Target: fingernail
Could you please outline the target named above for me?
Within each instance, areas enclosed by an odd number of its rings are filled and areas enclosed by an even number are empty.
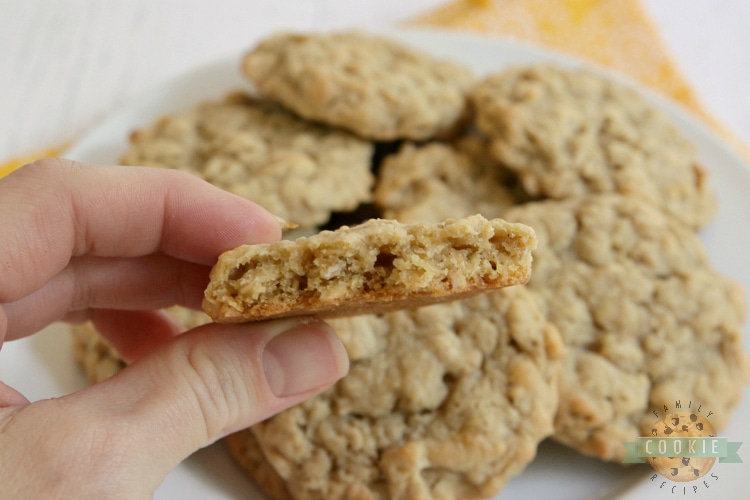
[[[343,376],[348,369],[348,357],[342,344],[327,324],[317,319],[301,323],[273,337],[266,345],[262,357],[263,369],[270,390],[278,397],[286,397],[325,387],[333,383]]]
[[[297,223],[290,222],[276,215],[274,215],[274,216],[280,225],[282,229],[294,229],[298,227],[299,227]]]

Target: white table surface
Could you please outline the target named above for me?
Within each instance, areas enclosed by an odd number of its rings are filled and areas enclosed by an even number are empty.
[[[355,26],[388,26],[444,3],[436,0],[132,0],[120,2],[89,0],[0,0],[0,159],[75,140],[117,106],[139,92],[195,66],[251,46],[258,38],[278,29],[322,29]],[[643,0],[678,63],[707,109],[750,148],[750,2],[729,0]],[[653,487],[629,492],[627,499],[653,495]],[[78,377],[66,367],[61,367],[61,377]],[[750,461],[749,442],[740,451]],[[713,495],[705,491],[690,497],[709,498]],[[658,497],[671,498],[675,495],[662,494]],[[748,464],[741,466],[750,475]]]

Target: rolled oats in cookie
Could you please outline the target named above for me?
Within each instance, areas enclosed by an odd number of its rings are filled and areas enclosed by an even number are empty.
[[[525,287],[532,293],[544,315],[558,328],[569,352],[561,378],[561,397],[554,438],[582,452],[607,460],[622,460],[626,451],[623,443],[648,434],[653,421],[651,410],[679,400],[698,402],[713,411],[712,422],[719,430],[726,425],[750,373],[741,330],[744,318],[743,292],[739,285],[713,268],[698,237],[688,227],[638,199],[617,195],[591,195],[571,200],[534,202],[508,210],[503,217],[533,226],[539,238],[531,279]]]
[[[134,132],[131,136],[130,148],[121,158],[122,164],[154,166],[184,170],[198,176],[219,187],[254,201],[276,215],[304,227],[312,227],[326,222],[333,211],[351,210],[370,199],[374,179],[370,170],[370,162],[373,151],[372,144],[344,131],[306,122],[269,102],[239,94],[232,94],[222,100],[205,103],[187,111],[163,118],[148,128]]]
[[[588,193],[618,193],[646,200],[692,228],[700,228],[710,221],[715,212],[716,202],[695,148],[664,115],[633,90],[619,83],[585,70],[573,70],[547,65],[513,67],[487,77],[474,88],[470,98],[476,111],[477,126],[493,139],[492,153],[502,164],[518,173],[525,188],[532,196],[560,199],[581,196]]]
[[[243,62],[244,73],[258,88],[261,93],[305,118],[345,128],[367,138],[382,141],[402,138],[420,140],[449,132],[465,121],[466,96],[474,80],[472,72],[458,63],[440,59],[387,38],[359,31],[345,31],[315,34],[279,33],[263,40],[246,55]]]
[[[325,393],[226,439],[235,458],[273,498],[380,499],[462,499],[485,498],[496,494],[512,476],[518,475],[535,456],[538,443],[550,434],[557,403],[557,375],[564,351],[557,331],[542,317],[525,287],[512,287],[464,300],[391,313],[331,320],[351,358],[350,373]]]
[[[510,171],[501,167],[491,157],[486,139],[467,135],[454,143],[433,142],[422,145],[405,142],[397,153],[386,157],[380,168],[374,193],[375,204],[381,209],[384,218],[395,219],[405,223],[436,222],[449,218],[463,217],[478,213],[488,218],[498,217],[503,211],[517,202],[518,195],[513,186],[514,177]]]
[[[354,227],[345,226],[335,231],[323,231],[313,236],[263,245],[245,245],[222,254],[212,271],[203,304],[204,310],[217,322],[250,321],[302,314],[337,316],[380,312],[466,297],[498,288],[525,283],[528,279],[536,240],[532,229],[521,224],[510,224],[500,219],[488,220],[479,215],[458,219],[450,219],[440,223],[406,225],[393,220],[373,219]]]

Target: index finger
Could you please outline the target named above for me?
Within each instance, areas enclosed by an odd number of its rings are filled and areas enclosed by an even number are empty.
[[[35,290],[63,269],[72,257],[87,254],[99,256],[134,257],[160,252],[194,263],[210,265],[221,252],[245,243],[265,243],[279,240],[281,232],[279,220],[256,204],[215,187],[197,178],[175,170],[140,167],[96,167],[61,159],[47,159],[25,166],[0,180],[0,240],[3,244],[0,259],[0,303],[16,300]]]

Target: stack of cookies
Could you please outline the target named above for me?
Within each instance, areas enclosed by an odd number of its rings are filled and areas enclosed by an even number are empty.
[[[207,321],[245,321],[312,312],[341,317],[330,320],[350,354],[351,373],[325,393],[226,439],[234,458],[272,498],[480,498],[493,496],[534,458],[538,444],[548,436],[587,455],[621,462],[625,441],[635,441],[652,423],[651,409],[676,400],[698,401],[712,409],[717,430],[726,424],[750,372],[742,344],[743,298],[739,286],[713,268],[695,232],[710,221],[718,205],[694,148],[669,121],[632,90],[591,72],[550,66],[517,67],[480,77],[457,62],[441,60],[388,39],[358,31],[320,34],[276,34],[247,52],[241,66],[255,92],[227,96],[169,117],[133,134],[122,163],[183,169],[256,202],[298,226],[305,236],[269,246],[241,248],[220,257],[205,297],[205,313],[171,310],[190,326]],[[75,328],[78,357],[94,381],[105,378],[125,366],[89,325]],[[283,283],[284,297],[268,294],[269,283]],[[343,219],[353,227],[336,228]]]

